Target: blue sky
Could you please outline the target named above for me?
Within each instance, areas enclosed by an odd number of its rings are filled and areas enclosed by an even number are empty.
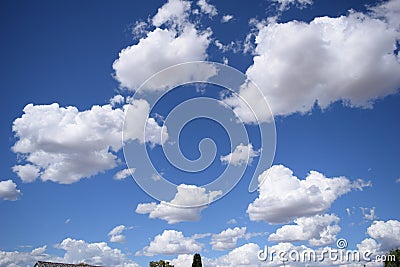
[[[82,1],[3,2],[0,10],[1,56],[0,77],[4,102],[1,106],[0,221],[0,266],[33,266],[37,260],[95,264],[105,266],[148,266],[149,261],[166,259],[177,267],[191,264],[193,253],[200,252],[204,266],[281,266],[281,261],[259,261],[256,253],[266,245],[277,250],[335,249],[338,238],[347,239],[349,249],[372,252],[374,257],[400,246],[400,218],[397,206],[400,183],[399,158],[400,72],[399,45],[400,35],[400,0],[383,1],[266,0],[229,3],[225,1],[169,1],[128,2]],[[144,88],[135,95],[142,83],[161,70],[179,63],[202,60],[220,63],[218,70],[227,65],[235,68],[256,84],[268,102],[268,108],[251,87],[244,86],[227,95],[226,89],[208,84],[189,84],[170,90],[157,88],[165,94],[152,110],[147,106],[154,91]],[[199,172],[187,172],[169,162],[162,151],[178,145],[184,156],[193,161],[200,156],[199,143],[206,138],[212,139],[215,145],[215,156],[207,168]],[[232,117],[219,124],[214,119],[224,116],[209,106],[199,109],[190,103],[177,118],[182,118],[191,112],[210,113],[210,119],[198,118],[183,126],[178,140],[174,140],[174,130],[171,110],[183,103],[202,98],[218,102],[214,109],[224,109]],[[144,158],[135,148],[145,147],[159,175],[177,185],[167,199],[156,199],[145,193],[131,176],[149,181],[162,193],[165,187],[157,187],[160,180],[143,168]],[[232,190],[208,190],[204,185],[215,180],[228,168],[247,170]],[[188,78],[181,72],[169,79],[190,79],[195,74],[206,80],[217,74],[199,73],[187,68]],[[249,138],[245,141],[233,138],[238,131],[228,132],[228,126],[245,128]],[[267,125],[276,129],[276,144],[270,131],[263,146],[259,134]],[[353,262],[339,262],[326,259],[320,266],[352,266]],[[256,192],[248,192],[252,177],[264,181]],[[263,158],[275,144],[276,148],[272,164]],[[291,266],[305,266],[303,262],[287,262]],[[378,262],[368,262],[366,266],[383,266]],[[148,117],[145,136],[141,127]],[[132,124],[124,125],[125,113]],[[129,138],[122,143],[122,130]],[[203,152],[208,153],[213,149],[209,145]],[[249,112],[258,116],[255,122]],[[229,138],[238,141],[231,145]],[[188,209],[179,206],[196,206]]]

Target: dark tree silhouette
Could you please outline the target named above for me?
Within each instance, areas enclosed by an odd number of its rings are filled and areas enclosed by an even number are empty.
[[[400,267],[400,248],[392,250],[387,254],[386,255],[386,259],[384,263],[384,267]]]
[[[167,261],[161,260],[157,262],[151,261],[149,265],[151,267],[174,267],[174,265],[169,265],[171,264]]]
[[[193,260],[192,267],[202,267],[201,257],[199,253],[196,253],[193,258]]]

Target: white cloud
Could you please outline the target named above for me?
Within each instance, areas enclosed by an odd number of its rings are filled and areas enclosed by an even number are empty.
[[[36,248],[31,251],[31,255],[35,256],[39,256],[44,254],[47,248],[47,247],[45,244],[44,246]]]
[[[380,245],[374,239],[370,238],[365,238],[361,243],[356,245],[358,249],[361,253],[367,252],[371,253],[376,254],[380,252]]]
[[[217,234],[212,235],[212,238],[210,244],[212,245],[212,249],[215,250],[223,250],[232,249],[236,247],[237,242],[239,238],[243,238],[245,234],[246,230],[246,227],[237,227],[233,228],[229,228]]]
[[[40,170],[38,167],[31,164],[27,164],[25,165],[16,165],[12,167],[12,169],[20,178],[23,182],[27,182],[27,183],[35,181],[40,175]]]
[[[168,2],[164,4],[161,8],[159,8],[156,14],[152,19],[152,22],[154,26],[158,27],[168,22],[181,25],[187,22],[188,17],[190,9],[190,2],[186,1],[178,0],[169,0]]]
[[[150,245],[144,248],[136,254],[139,255],[152,256],[158,254],[170,255],[179,254],[185,254],[199,252],[202,250],[202,244],[197,243],[195,239],[188,237],[184,237],[183,233],[178,231],[172,230],[164,230],[162,234],[156,236],[153,241],[150,242]]]
[[[225,267],[248,266],[260,266],[260,262],[257,257],[258,251],[259,253],[260,248],[257,244],[249,243],[234,249],[227,254],[220,257],[215,260],[211,265],[214,266]]]
[[[368,208],[360,207],[361,210],[363,215],[364,219],[368,220],[372,220],[371,221],[376,219],[375,211],[375,207],[371,208]]]
[[[79,263],[84,262],[88,264],[107,266],[130,267],[138,267],[138,265],[126,257],[128,256],[124,254],[118,249],[114,249],[110,247],[104,242],[92,243],[88,243],[83,240],[78,240],[67,238],[55,247],[62,249],[66,251],[62,260],[62,261],[70,263]]]
[[[14,251],[10,252],[4,251],[0,251],[0,266],[14,267],[21,266],[31,266],[37,261],[46,261],[75,263],[80,263],[84,262],[88,264],[105,266],[128,267],[138,267],[140,266],[131,260],[118,249],[113,249],[104,242],[94,243],[88,243],[82,240],[75,240],[70,238],[66,238],[61,243],[56,245],[55,247],[66,251],[62,257],[47,254],[46,252],[47,246],[38,247],[29,252]]]
[[[126,168],[128,169],[124,169],[118,172],[114,175],[114,179],[117,180],[121,180],[125,179],[130,176],[131,176],[132,173],[133,175],[136,169],[134,168]]]
[[[341,228],[339,227],[338,223],[340,219],[336,215],[330,214],[325,214],[323,215],[316,215],[312,217],[304,217],[298,218],[294,220],[295,225],[285,225],[278,229],[274,233],[269,236],[268,241],[283,242],[308,241],[310,246],[323,246],[328,245],[332,243],[336,240],[336,235],[340,232]]]
[[[280,165],[274,165],[259,176],[258,180],[261,184],[259,190],[259,197],[249,204],[247,211],[251,220],[256,221],[266,221],[272,223],[285,223],[290,221],[295,218],[313,216],[324,212],[329,209],[333,202],[340,196],[349,192],[356,187],[345,177],[326,178],[322,173],[314,171],[310,171],[305,180],[299,180],[288,167]],[[359,187],[359,181],[356,186]]]
[[[272,0],[272,1],[277,3],[281,6],[279,6],[279,10],[284,11],[282,10],[286,10],[290,7],[288,6],[294,5],[300,7],[298,8],[303,8],[307,6],[307,5],[311,5],[313,4],[313,0]]]
[[[85,177],[89,177],[109,169],[114,168],[117,164],[117,158],[114,152],[121,148],[121,132],[125,113],[120,109],[113,109],[110,105],[94,106],[89,110],[79,112],[76,107],[61,107],[56,103],[49,105],[37,105],[29,104],[24,108],[22,117],[16,119],[13,124],[13,131],[18,139],[12,149],[15,153],[22,154],[27,164],[14,166],[13,170],[20,176],[23,181],[32,181],[40,168],[40,178],[44,181],[48,180],[65,184],[74,183]]]
[[[400,30],[400,15],[399,17],[400,11],[400,1],[396,0],[392,0],[390,1],[382,2],[381,4],[375,7],[371,7],[371,9],[375,14],[378,17],[384,19],[388,22],[391,27],[396,28],[398,29],[396,30]]]
[[[131,140],[137,140],[142,143],[149,142],[153,146],[156,144],[162,144],[166,142],[168,138],[168,131],[166,125],[159,126],[154,118],[148,118],[150,110],[150,105],[146,100],[142,99],[135,99],[130,102],[130,104],[124,106],[126,117],[124,127],[123,137],[124,141]]]
[[[247,144],[249,145],[243,145],[245,144],[241,143],[237,146],[236,146],[235,150],[229,154],[225,156],[221,156],[221,158],[220,159],[222,163],[237,166],[245,164],[251,164],[253,160],[253,158],[258,156],[259,155],[259,151],[257,151],[253,150],[253,147],[251,143]]]
[[[176,64],[191,61],[204,60],[208,57],[206,51],[209,45],[211,32],[207,31],[202,32],[196,29],[195,25],[189,21],[190,3],[186,1],[170,0],[160,8],[152,20],[153,24],[156,28],[152,31],[147,33],[146,37],[140,39],[138,43],[123,49],[119,54],[119,58],[112,64],[115,71],[115,78],[120,82],[121,86],[135,91],[146,80],[159,71],[165,68]],[[177,80],[185,80],[186,75],[192,75],[194,70],[188,70],[187,74],[181,73],[182,77],[176,77]],[[159,84],[156,84],[152,90],[160,90]],[[166,28],[160,28],[162,24],[167,24]]]
[[[114,108],[110,105],[99,106],[95,105],[90,110],[80,111],[75,107],[61,107],[56,103],[49,105],[38,105],[28,104],[24,109],[24,114],[13,122],[13,128],[17,141],[11,149],[20,155],[26,165],[17,165],[12,168],[24,182],[34,181],[39,175],[42,181],[51,181],[64,184],[70,184],[78,181],[83,178],[89,177],[116,167],[119,162],[115,153],[123,146],[121,140],[126,108],[129,114],[134,114],[135,123],[142,122],[144,126],[148,115],[149,107],[147,102],[138,100],[130,105],[125,105],[123,109]],[[136,139],[142,142],[148,142],[152,145],[160,144],[169,138],[166,126],[159,126],[153,118],[148,118],[145,132],[138,124],[132,125],[128,122],[124,133],[125,141]]]
[[[215,16],[219,13],[218,12],[216,8],[216,7],[211,4],[208,3],[207,0],[198,0],[197,3],[197,4],[200,8],[203,13],[207,14],[211,17]]]
[[[395,182],[398,183],[400,183],[400,178],[397,178]]]
[[[36,248],[29,252],[13,251],[0,251],[0,266],[14,267],[23,266],[32,266],[33,263],[40,260],[47,260],[51,257],[49,255],[45,254],[46,246],[42,246],[44,247],[40,247]]]
[[[386,221],[374,221],[370,227],[367,230],[368,235],[380,242],[380,250],[385,252],[391,249],[396,248],[400,246],[400,222],[396,220],[390,220]]]
[[[221,22],[224,23],[228,22],[233,19],[233,15],[232,15],[229,14],[225,15],[222,17]]]
[[[112,106],[115,107],[115,106],[123,104],[125,102],[125,98],[121,95],[114,95],[116,96],[112,97],[109,101]]]
[[[21,194],[20,190],[17,189],[17,185],[11,180],[8,180],[4,181],[0,181],[0,199],[6,200],[13,201],[17,200],[20,196]]]
[[[170,263],[175,267],[182,267],[191,266],[191,265],[193,261],[193,255],[191,254],[179,254],[178,257],[172,260],[171,261]],[[202,257],[202,263],[205,267],[204,262],[204,257]]]
[[[327,108],[331,103],[342,100],[344,104],[352,107],[371,108],[375,100],[397,92],[400,85],[400,63],[395,52],[396,42],[400,37],[399,24],[395,26],[382,19],[376,19],[374,13],[364,14],[350,11],[348,15],[335,18],[325,17],[317,17],[309,23],[297,21],[292,21],[285,23],[258,24],[254,62],[246,71],[247,76],[258,85],[266,97],[274,115],[289,115],[296,112],[303,113],[309,112],[313,107],[316,101],[321,108]],[[257,110],[257,99],[250,89],[242,88],[240,94],[246,97],[253,108]],[[391,9],[399,16],[399,9]],[[397,0],[389,3],[399,3]]]
[[[125,243],[126,241],[126,237],[122,234],[126,229],[127,231],[127,227],[123,225],[121,225],[114,227],[108,234],[109,237],[110,235],[110,242],[121,243]]]
[[[159,205],[154,202],[150,203],[139,203],[135,211],[140,214],[149,214],[149,218],[158,218],[166,221],[170,224],[186,221],[195,221],[199,220],[201,211],[208,206],[198,206],[204,203],[209,203],[222,193],[218,191],[206,192],[205,188],[198,187],[193,185],[188,185],[182,184],[177,187],[177,192],[173,200],[169,202],[162,201]]]

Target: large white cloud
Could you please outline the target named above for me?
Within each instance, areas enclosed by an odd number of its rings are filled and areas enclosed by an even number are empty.
[[[124,109],[128,109],[130,113],[135,113],[136,122],[145,123],[149,111],[147,102],[143,100],[135,102],[122,108],[114,108],[110,105],[99,106],[95,105],[90,110],[80,111],[75,107],[61,107],[56,103],[49,105],[37,105],[29,104],[23,109],[24,114],[13,122],[13,130],[17,140],[12,150],[22,156],[24,163],[13,167],[14,172],[25,182],[31,182],[39,177],[44,181],[48,180],[64,184],[68,184],[76,182],[83,178],[92,176],[115,167],[119,162],[115,153],[122,147],[122,133],[125,114]],[[137,139],[142,142],[149,142],[153,144],[160,144],[162,140],[167,140],[168,134],[165,126],[159,126],[153,118],[149,118],[146,127],[146,136],[140,126],[133,130],[130,128],[126,131],[125,140]]]
[[[212,245],[212,249],[215,250],[224,250],[231,249],[235,248],[237,243],[238,239],[243,238],[245,237],[246,227],[236,227],[234,228],[229,228],[217,234],[212,235],[212,238],[210,244]]]
[[[149,245],[136,253],[139,255],[152,256],[158,254],[168,255],[181,254],[191,254],[196,252],[200,252],[202,249],[202,245],[193,238],[185,237],[182,232],[173,230],[164,230],[163,233],[156,236],[153,241],[151,241]]]
[[[117,158],[113,152],[121,149],[121,134],[124,112],[120,109],[112,109],[111,105],[99,106],[94,106],[89,110],[80,112],[76,107],[61,107],[56,103],[49,105],[37,105],[29,104],[24,109],[24,114],[13,122],[13,130],[18,140],[12,148],[14,152],[25,155],[27,164],[14,166],[13,170],[18,174],[23,181],[28,182],[35,180],[34,174],[39,175],[38,169],[42,170],[40,176],[43,181],[49,180],[60,183],[68,184],[78,181],[82,178],[91,176],[117,166]]]
[[[119,54],[119,58],[112,64],[115,71],[115,78],[120,82],[121,86],[131,90],[135,90],[148,78],[159,71],[165,68],[176,64],[190,61],[205,60],[207,57],[206,51],[210,43],[210,37],[211,33],[209,30],[203,31],[197,30],[195,25],[189,21],[190,7],[190,3],[186,1],[170,0],[160,8],[157,13],[152,19],[152,23],[156,28],[152,31],[148,32],[144,38],[140,39],[138,43],[123,49]],[[160,27],[166,25],[163,29]],[[192,76],[192,73],[187,74]],[[186,75],[182,73],[179,75]]]
[[[5,181],[0,181],[0,199],[14,201],[18,199],[21,194],[20,190],[18,188],[17,190],[17,185],[11,180],[7,180]]]
[[[294,176],[292,170],[282,165],[274,165],[259,176],[258,179],[261,184],[259,188],[259,196],[248,207],[247,212],[251,220],[258,221],[266,221],[272,223],[285,223],[299,217],[306,217],[320,214],[329,209],[334,201],[339,197],[355,188],[362,190],[362,188],[371,184],[358,181],[352,182],[344,177],[327,178],[323,174],[311,170],[306,179],[301,180]]]
[[[38,247],[29,252],[13,251],[0,251],[0,266],[14,267],[21,266],[32,266],[37,261],[46,261],[70,263],[75,263],[75,264],[84,262],[88,264],[105,266],[128,267],[138,267],[139,265],[134,262],[118,249],[114,249],[108,246],[106,242],[93,243],[89,243],[83,240],[78,240],[67,238],[55,246],[56,248],[66,251],[62,257],[51,255],[46,252],[47,246]]]
[[[335,18],[327,17],[318,17],[308,23],[299,21],[292,21],[284,23],[271,22],[267,24],[259,23],[253,64],[245,71],[249,78],[257,84],[263,92],[267,99],[274,115],[288,115],[298,112],[302,113],[309,112],[313,107],[316,101],[321,108],[325,108],[334,102],[343,100],[344,104],[352,107],[371,108],[375,100],[397,92],[400,85],[400,67],[399,56],[395,54],[396,44],[400,37],[399,26],[399,20],[391,19],[400,16],[399,0],[394,0],[377,9],[382,19],[375,18],[379,15],[373,12],[363,14],[352,11],[348,15]],[[259,100],[251,89],[243,88],[240,93],[248,99],[253,109],[257,109]]]
[[[268,241],[283,242],[308,241],[310,246],[323,246],[331,244],[336,240],[336,235],[340,232],[341,228],[338,224],[340,218],[333,214],[325,214],[323,215],[316,215],[312,217],[302,217],[294,220],[295,225],[285,225],[278,229],[273,233],[269,236]]]
[[[84,262],[89,264],[105,266],[133,267],[138,267],[139,265],[127,258],[127,255],[123,253],[118,249],[114,249],[110,247],[104,242],[93,243],[89,243],[83,240],[78,240],[67,238],[55,247],[66,251],[62,259],[63,262],[74,263],[80,263]]]
[[[394,220],[390,220],[386,221],[374,221],[370,227],[367,230],[368,235],[377,240],[380,244],[380,250],[385,252],[391,249],[398,248],[400,245],[400,221]]]
[[[195,221],[199,220],[201,211],[208,206],[198,206],[204,203],[209,203],[222,193],[216,191],[208,192],[207,193],[205,188],[198,187],[194,185],[188,185],[182,184],[177,187],[177,192],[173,200],[169,202],[162,201],[159,205],[154,202],[150,203],[139,203],[136,209],[136,212],[142,214],[149,214],[149,218],[158,218],[166,221],[170,224],[186,221]]]

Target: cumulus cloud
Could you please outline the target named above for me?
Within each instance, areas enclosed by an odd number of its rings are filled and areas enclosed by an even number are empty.
[[[322,174],[316,171],[311,171],[303,181],[294,176],[292,170],[282,165],[274,165],[259,176],[258,180],[260,184],[259,191],[259,195],[248,207],[247,212],[251,220],[256,221],[266,221],[270,223],[285,223],[290,221],[295,218],[313,216],[324,212],[329,209],[334,201],[340,196],[349,192],[353,189],[359,187],[359,182],[353,183],[344,177],[327,178]]]
[[[116,95],[109,100],[110,104],[114,107],[118,105],[124,104],[125,100],[125,98],[121,95]]]
[[[146,100],[142,99],[133,99],[130,104],[125,106],[126,121],[125,119],[123,137],[124,141],[137,140],[141,143],[148,142],[153,146],[157,144],[162,144],[166,142],[168,138],[168,131],[166,125],[159,126],[154,118],[148,118],[150,110],[150,105]]]
[[[358,249],[361,253],[367,252],[371,253],[376,254],[380,252],[380,246],[377,242],[377,241],[371,238],[365,238],[361,243],[356,245]]]
[[[18,266],[30,266],[37,261],[47,261],[71,263],[75,263],[75,264],[84,262],[88,264],[105,266],[128,267],[136,267],[140,266],[128,258],[126,254],[123,254],[120,250],[109,247],[105,242],[93,243],[87,243],[86,241],[67,238],[55,246],[57,248],[66,251],[62,257],[47,254],[46,252],[47,246],[38,247],[29,252],[14,251],[10,252],[6,251],[0,251],[0,266],[7,266],[11,267]]]
[[[188,185],[182,184],[177,187],[177,192],[173,200],[166,202],[162,201],[159,205],[154,202],[150,203],[139,203],[135,211],[140,214],[149,214],[149,218],[158,218],[166,221],[170,224],[186,221],[195,221],[199,220],[201,211],[208,206],[198,206],[204,203],[209,203],[222,193],[218,191],[206,192],[205,188],[198,187],[194,185]]]
[[[227,14],[228,15],[224,15],[221,20],[222,23],[226,23],[233,19],[233,15]]]
[[[278,229],[274,233],[269,236],[268,241],[283,242],[308,241],[310,246],[323,246],[328,245],[332,243],[336,240],[336,235],[340,232],[341,228],[338,224],[340,218],[333,214],[325,214],[323,215],[316,215],[312,217],[304,217],[298,218],[294,220],[295,225],[285,225]]]
[[[13,130],[18,140],[12,148],[14,152],[22,155],[27,164],[14,166],[13,170],[20,176],[23,181],[28,182],[35,180],[38,176],[44,181],[48,180],[65,184],[76,182],[85,177],[89,177],[106,170],[113,168],[117,165],[117,158],[114,152],[121,148],[121,134],[124,112],[119,109],[113,109],[110,105],[94,106],[89,110],[79,112],[76,107],[61,107],[56,103],[49,105],[37,105],[29,104],[23,109],[24,114],[13,122]]]
[[[37,105],[29,104],[23,109],[24,114],[13,122],[13,130],[17,139],[11,150],[20,155],[25,164],[15,165],[12,170],[25,182],[31,182],[40,177],[44,181],[51,181],[64,184],[70,184],[113,168],[117,166],[119,162],[115,153],[122,147],[121,139],[125,114],[124,109],[129,109],[129,114],[134,113],[135,122],[145,124],[147,120],[146,131],[139,127],[127,127],[125,133],[125,141],[137,139],[142,142],[148,142],[153,145],[161,144],[162,140],[167,140],[168,134],[166,127],[158,125],[152,117],[147,119],[149,109],[147,102],[143,100],[139,103],[135,102],[122,108],[114,108],[110,105],[99,106],[95,105],[90,110],[80,111],[75,107],[61,107],[56,103],[49,105]]]
[[[19,189],[17,189],[17,185],[11,180],[8,180],[4,181],[0,181],[0,199],[12,201],[14,201],[18,199],[20,197],[21,193]]]
[[[164,230],[163,233],[156,236],[153,241],[150,242],[150,245],[137,252],[137,256],[138,255],[152,256],[158,254],[168,255],[181,254],[185,254],[199,252],[202,250],[202,245],[198,243],[195,239],[189,237],[185,237],[182,232],[177,231],[173,230]]]
[[[220,159],[222,163],[237,166],[245,164],[251,164],[253,160],[253,158],[258,156],[259,155],[259,151],[257,151],[253,150],[253,147],[251,143],[247,144],[249,145],[243,145],[245,144],[241,143],[237,146],[236,146],[235,150],[229,154],[225,156],[221,156],[221,158]]]
[[[215,250],[224,250],[231,249],[235,248],[238,240],[239,239],[244,237],[246,232],[246,227],[236,227],[234,228],[229,228],[217,234],[212,235],[212,238],[210,244],[212,245],[212,249]]]
[[[104,242],[92,243],[88,243],[83,240],[78,240],[67,238],[55,247],[66,251],[62,260],[63,262],[74,263],[79,263],[83,262],[94,265],[108,266],[131,267],[137,267],[139,266],[118,249],[114,249],[110,247]]]
[[[152,22],[154,26],[158,27],[168,22],[180,25],[187,23],[188,18],[191,4],[187,1],[177,0],[170,0],[159,8],[156,14],[152,19]]]
[[[40,170],[37,166],[30,164],[27,164],[23,165],[16,165],[12,167],[12,169],[20,178],[23,182],[28,182],[26,183],[32,182],[37,179],[40,175]]]
[[[259,266],[260,262],[257,257],[260,248],[257,244],[249,243],[234,249],[227,254],[222,256],[218,258],[213,262],[212,266],[222,266],[226,267],[243,266]]]
[[[133,175],[136,169],[134,168],[126,168],[128,169],[124,169],[118,172],[114,175],[114,179],[117,180],[121,180],[125,179],[130,176],[131,176],[132,173]]]
[[[190,266],[193,262],[193,255],[191,254],[179,254],[178,257],[172,260],[171,259],[171,264],[175,267],[183,267]],[[204,261],[204,257],[202,257],[202,264],[205,265]]]
[[[14,267],[21,266],[30,266],[35,262],[40,260],[44,261],[50,259],[50,256],[46,254],[45,253],[47,246],[43,246],[41,247],[36,248],[29,252],[13,251],[0,251],[0,266]]]
[[[203,13],[207,14],[211,17],[215,16],[219,13],[218,12],[215,6],[207,2],[207,0],[198,0],[197,3],[197,4],[200,8]]]
[[[151,76],[164,68],[180,63],[199,60],[205,60],[207,57],[206,51],[209,45],[211,32],[207,30],[203,31],[197,30],[195,25],[189,21],[190,3],[186,1],[170,0],[159,9],[157,13],[152,19],[152,23],[156,28],[138,41],[138,43],[123,49],[119,54],[119,58],[112,64],[115,71],[115,77],[120,83],[121,87],[133,90],[137,90],[141,84]],[[178,79],[183,79],[183,77],[175,77]],[[161,28],[162,24],[167,27]],[[194,70],[188,75],[192,75]]]
[[[108,233],[108,235],[110,238],[110,242],[119,243],[124,243],[126,242],[126,238],[122,233],[128,228],[124,225],[120,225],[115,227]]]
[[[400,246],[400,222],[396,220],[389,220],[387,221],[374,221],[370,227],[367,230],[368,235],[377,240],[380,244],[380,251],[387,251],[391,249],[396,248]]]
[[[400,37],[398,21],[390,20],[386,17],[399,17],[398,0],[384,4],[385,8],[380,8],[380,14],[372,12],[365,14],[352,11],[348,15],[335,18],[327,17],[317,17],[310,22],[292,21],[284,23],[271,22],[267,24],[258,24],[258,33],[255,40],[256,46],[252,65],[246,71],[247,76],[258,85],[266,97],[274,115],[285,115],[310,112],[316,103],[320,108],[327,108],[332,102],[341,101],[347,106],[363,108],[372,108],[375,100],[397,93],[400,86],[400,63],[396,48],[396,43]],[[253,91],[244,87],[239,94],[247,96],[253,109],[257,109],[258,100]]]

